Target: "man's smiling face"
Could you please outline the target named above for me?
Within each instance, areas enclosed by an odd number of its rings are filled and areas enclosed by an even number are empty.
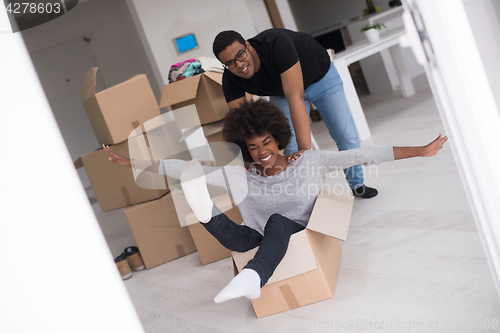
[[[249,79],[259,70],[254,54],[254,50],[250,44],[246,40],[245,44],[235,41],[230,45],[220,52],[218,56],[219,60],[235,75],[245,79]]]

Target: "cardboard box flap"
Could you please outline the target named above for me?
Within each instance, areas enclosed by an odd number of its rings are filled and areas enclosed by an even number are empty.
[[[138,74],[128,79],[113,86],[105,90],[108,91],[114,89],[119,89],[123,86],[129,85],[128,84],[132,81],[137,80],[143,78],[147,78],[145,74]]]
[[[204,134],[207,137],[214,134],[221,132],[223,128],[224,123],[224,120],[223,120],[209,124],[204,125],[202,126]]]
[[[98,67],[93,67],[90,71],[83,76],[82,81],[82,101],[84,101],[90,98],[95,95],[96,77],[96,73],[98,69]]]
[[[287,251],[284,257],[267,283],[268,284],[281,281],[313,270],[318,267],[313,251],[305,231],[292,234]],[[233,259],[238,270],[241,271],[246,264],[254,257],[258,249],[258,247],[244,253],[232,252]]]
[[[196,75],[189,78],[171,83],[164,86],[160,102],[160,108],[177,104],[195,98],[197,94],[199,82],[201,78],[201,75]]]
[[[83,167],[83,163],[81,157],[77,158],[74,162],[74,165],[75,169],[79,169],[79,168]]]
[[[211,79],[217,83],[221,85],[222,85],[222,81],[223,75],[222,73],[213,72],[209,71],[205,71],[207,72],[204,72],[205,76]]]
[[[328,235],[344,241],[346,240],[352,211],[354,196],[344,193],[336,193],[328,186],[324,186],[322,192],[318,196],[311,216],[308,224],[307,229]]]

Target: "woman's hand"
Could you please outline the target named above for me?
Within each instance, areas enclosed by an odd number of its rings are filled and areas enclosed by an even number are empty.
[[[290,161],[294,161],[298,159],[307,149],[301,149],[296,152],[292,153],[288,155],[288,160]]]
[[[118,165],[127,167],[131,167],[131,160],[128,158],[120,155],[116,153],[108,146],[107,146],[103,144],[103,149],[110,155],[108,158],[109,161]]]
[[[436,155],[439,150],[443,148],[443,144],[448,140],[447,136],[443,137],[441,133],[439,133],[439,136],[433,141],[427,145],[422,147],[422,157],[428,157]]]
[[[433,141],[426,146],[412,147],[393,147],[394,158],[395,160],[402,159],[417,157],[427,157],[436,155],[438,151],[442,148],[444,143],[448,140],[447,136],[442,137],[441,132],[438,137]]]

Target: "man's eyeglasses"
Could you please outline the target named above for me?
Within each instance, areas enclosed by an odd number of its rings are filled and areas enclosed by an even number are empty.
[[[236,61],[244,61],[247,57],[248,55],[246,51],[247,47],[245,43],[245,49],[238,52],[238,53],[235,59],[230,61],[226,62],[223,66],[230,71],[234,70],[235,69],[237,65]]]

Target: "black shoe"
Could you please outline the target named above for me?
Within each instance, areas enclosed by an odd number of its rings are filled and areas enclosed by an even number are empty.
[[[363,198],[370,198],[375,197],[378,193],[378,191],[376,189],[368,187],[364,185],[352,190],[354,195]]]

